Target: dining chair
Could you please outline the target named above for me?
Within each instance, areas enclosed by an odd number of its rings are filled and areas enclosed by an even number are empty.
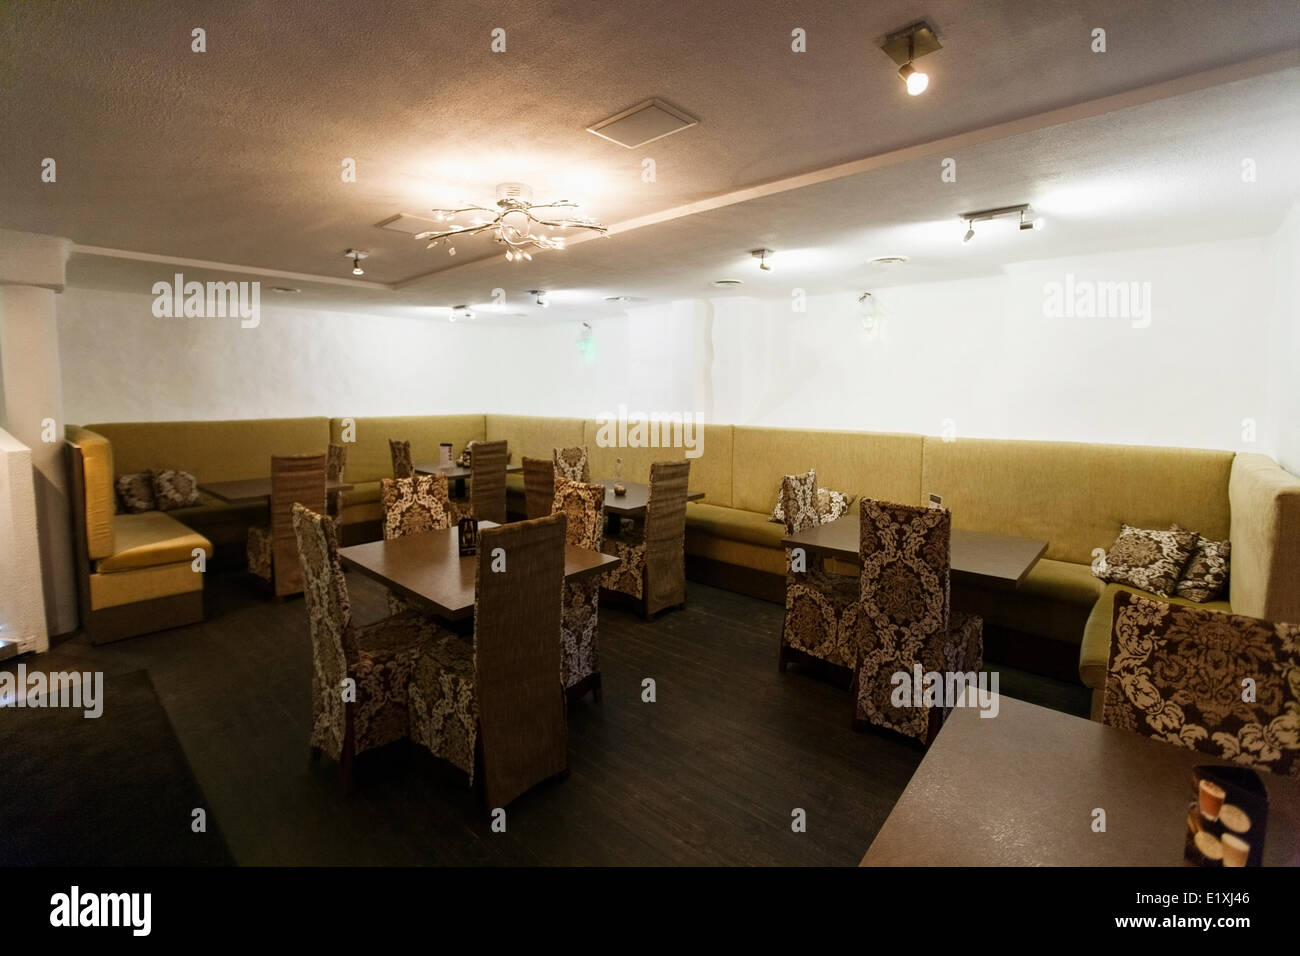
[[[564,583],[562,630],[562,682],[570,697],[579,697],[590,687],[595,702],[600,702],[602,689],[597,646],[600,579]],[[567,544],[599,553],[602,547],[604,527],[603,510],[605,486],[584,483],[558,477],[553,480],[553,513],[565,515]]]
[[[950,610],[951,511],[884,502],[863,497],[860,503],[860,557],[862,562],[860,604],[857,610],[858,644],[852,694],[854,730],[871,723],[930,743],[951,708],[926,702],[922,694],[899,706],[892,698],[899,685],[892,678],[901,672],[913,676],[918,664],[923,674],[951,675],[962,674],[974,680],[983,663],[982,618]]]
[[[381,501],[384,515],[382,529],[385,540],[409,535],[448,529],[456,519],[454,509],[448,494],[448,482],[445,474],[433,474],[401,479],[381,479]],[[390,590],[388,594],[388,605],[391,615],[406,612],[423,612],[424,608],[399,596]]]
[[[588,450],[588,445],[577,446],[553,449],[553,463],[556,475],[575,481],[584,482],[590,482],[590,470]]]
[[[295,503],[291,515],[298,558],[301,566],[312,649],[312,718],[309,745],[313,763],[324,753],[339,763],[344,794],[351,793],[355,755],[408,737],[409,713],[407,693],[421,647],[433,641],[440,633],[433,620],[416,615],[401,615],[359,627],[352,622],[347,584],[339,561],[337,526],[332,518]]]
[[[524,457],[522,462],[525,492],[525,509],[527,518],[542,517],[551,513],[556,487],[556,472],[552,460]]]
[[[792,657],[812,658],[837,667],[852,669],[856,662],[856,637],[860,583],[858,575],[837,574],[826,571],[820,555],[803,549],[797,556],[787,547],[785,605],[778,660],[779,671],[784,672]],[[820,525],[815,469],[806,473],[783,476],[782,501],[786,534],[791,535]]]
[[[414,474],[414,469],[410,442],[405,440],[397,440],[389,439],[390,454],[393,468],[394,478],[411,478]]]
[[[248,527],[246,543],[248,567],[251,572],[271,586],[277,599],[303,591],[303,581],[298,559],[291,509],[296,502],[319,512],[326,512],[326,454],[271,457],[270,521],[268,525]]]
[[[328,447],[328,453],[326,475],[328,481],[342,482],[346,465],[347,449],[344,444],[330,443]],[[340,491],[333,491],[328,493],[327,500],[327,511],[329,515],[337,520],[340,516],[344,503],[344,493]]]
[[[481,530],[479,537],[472,642],[446,632],[420,650],[409,692],[411,737],[416,743],[467,773],[471,787],[480,781],[488,809],[502,807],[542,780],[567,772],[567,738],[564,693],[561,683],[561,597],[565,560],[565,517],[559,514]],[[501,570],[494,570],[494,555],[505,557]]]
[[[606,538],[602,551],[620,558],[620,565],[604,577],[603,586],[642,601],[644,614],[647,620],[663,608],[684,605],[686,598],[684,552],[686,507],[690,460],[652,462],[645,519],[639,527],[624,527],[617,535]]]
[[[507,441],[479,441],[473,443],[470,466],[471,474],[469,513],[473,518],[501,523],[506,522],[506,479],[508,459]]]
[[[1288,776],[1300,776],[1300,624],[1281,623],[1155,600],[1121,589],[1115,596],[1110,657],[1104,695],[1103,723],[1234,762]],[[1247,677],[1254,694],[1245,694]]]

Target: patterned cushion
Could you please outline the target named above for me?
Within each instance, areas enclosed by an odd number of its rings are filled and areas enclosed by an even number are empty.
[[[1105,692],[1104,723],[1236,762],[1293,776],[1300,775],[1300,625],[1277,623],[1183,605],[1171,605],[1122,591],[1115,598],[1112,646]],[[1247,678],[1254,682],[1253,700],[1243,700]]]
[[[859,591],[858,577],[834,574],[814,569],[806,574],[788,576],[782,636],[782,644],[837,666],[851,668],[855,665]]]
[[[646,559],[646,545],[644,540],[634,540],[620,536],[605,539],[602,551],[619,558],[621,563],[602,577],[602,585],[606,588],[624,593],[638,599],[643,599],[644,574]]]
[[[599,584],[594,582],[565,583],[563,591],[561,675],[566,690],[598,672],[597,637],[599,599]],[[570,544],[591,550],[601,550],[604,532],[603,509],[605,490],[602,485],[594,485],[556,476],[552,512],[566,515],[566,540]]]
[[[473,644],[454,635],[448,634],[425,644],[418,655],[408,693],[408,708],[411,739],[439,757],[466,771],[473,786],[478,725]]]
[[[813,503],[813,508],[821,524],[828,523],[847,514],[854,500],[854,496],[840,492],[822,488],[816,488]],[[782,496],[783,491],[779,489],[776,503],[770,518],[773,523],[785,524],[785,508]],[[807,476],[788,476],[802,479]],[[802,495],[803,489],[801,485],[799,491]],[[803,530],[804,525],[797,530]]]
[[[198,491],[197,481],[194,475],[185,471],[165,469],[152,471],[152,482],[158,509],[164,511],[193,506],[201,504],[201,497]]]
[[[421,649],[448,635],[428,616],[409,614],[385,619],[353,630],[352,642],[356,649],[356,659],[350,671],[357,684],[357,699],[353,716],[354,735],[357,753],[407,738],[409,722],[408,690],[412,683]]]
[[[777,505],[773,512],[772,520],[784,523],[788,533],[794,533],[816,525],[821,522],[817,510],[816,476],[815,469],[803,474],[784,476],[778,495]],[[793,502],[793,513],[791,519],[787,521],[787,497]]]
[[[945,509],[919,508],[864,499],[862,503],[861,539],[860,550],[863,566],[861,597],[870,628],[879,634],[898,631],[901,646],[915,650],[929,636],[947,630],[949,625],[950,538],[951,514]]]
[[[603,511],[605,495],[605,486],[588,484],[558,476],[555,480],[555,490],[551,513],[562,513],[566,515],[566,539],[569,544],[595,551],[601,550],[604,531],[604,520]]]
[[[417,475],[409,478],[381,480],[381,499],[384,512],[383,535],[385,539],[449,528],[453,520],[452,509],[448,494],[448,483],[445,474]]]
[[[153,483],[153,476],[149,471],[118,476],[115,487],[124,512],[134,514],[158,510]]]
[[[590,480],[590,473],[588,449],[587,445],[573,447],[561,448],[555,448],[553,453],[555,473],[557,477],[563,477],[573,481],[586,482]]]
[[[411,478],[414,474],[410,442],[389,439],[389,442],[394,478]]]
[[[1196,546],[1188,563],[1184,569],[1175,590],[1177,596],[1198,603],[1203,603],[1214,600],[1225,590],[1229,575],[1231,545],[1229,540],[1213,541],[1198,534]],[[1173,525],[1171,531],[1182,531],[1179,526]]]
[[[250,526],[247,533],[246,548],[248,570],[269,582],[273,580],[273,538],[270,526]]]
[[[1172,596],[1199,538],[1195,532],[1180,530],[1161,530],[1139,529],[1123,524],[1118,538],[1107,551],[1102,565],[1094,570],[1095,575],[1106,581],[1123,584],[1163,596]]]

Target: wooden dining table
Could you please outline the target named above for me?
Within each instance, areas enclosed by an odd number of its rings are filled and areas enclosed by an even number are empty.
[[[227,503],[234,504],[250,504],[268,500],[272,492],[272,478],[266,477],[203,483],[198,485],[198,490]],[[354,486],[345,482],[327,479],[325,484],[326,494],[351,490]]]
[[[603,485],[605,489],[604,509],[607,515],[622,517],[633,517],[644,513],[648,505],[650,486],[645,483],[623,481],[612,479],[594,479],[591,483]],[[689,490],[686,496],[687,501],[702,500],[706,495],[702,492]],[[615,494],[614,487],[617,483],[626,489],[626,494],[621,496]]]
[[[456,621],[471,617],[474,611],[477,555],[460,555],[457,527],[370,542],[341,548],[339,553],[342,564],[367,576],[400,595],[429,608],[445,620]],[[578,581],[602,575],[620,564],[617,557],[565,544],[565,581]],[[479,521],[479,531],[498,526],[493,521]]]
[[[431,475],[442,474],[446,476],[450,486],[449,493],[453,498],[460,499],[465,498],[467,481],[472,478],[472,471],[470,467],[452,463],[445,465],[435,461],[425,461],[414,463],[413,469],[416,474]],[[522,471],[522,465],[508,463],[506,469],[507,473],[517,473]]]
[[[950,563],[954,580],[993,588],[1016,589],[1049,547],[1049,541],[954,528],[950,537]],[[860,563],[860,515],[844,516],[831,522],[784,537],[781,544],[788,548],[801,548],[851,563]]]

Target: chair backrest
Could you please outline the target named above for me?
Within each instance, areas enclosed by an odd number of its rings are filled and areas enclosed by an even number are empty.
[[[605,486],[589,484],[558,477],[553,481],[553,494],[552,513],[565,514],[567,521],[567,540],[569,544],[594,551],[600,551],[603,543]]]
[[[470,504],[472,516],[478,519],[502,523],[506,522],[506,471],[508,460],[507,442],[503,440],[490,442],[479,441],[473,443],[471,458],[471,475]]]
[[[292,519],[312,642],[314,712],[330,714],[329,728],[344,728],[342,690],[342,682],[348,675],[348,663],[352,656],[350,620],[350,603],[345,579],[339,562],[337,533],[334,520],[296,503],[292,511]],[[336,741],[336,753],[342,746],[342,739]]]
[[[445,474],[416,475],[408,479],[381,479],[381,499],[384,513],[383,534],[385,539],[449,528],[452,522],[452,509],[449,497],[447,478]]]
[[[930,509],[863,498],[861,502],[860,537],[861,578],[860,596],[865,623],[880,635],[891,635],[905,657],[918,653],[926,638],[949,629],[951,513],[946,509]]]
[[[327,453],[327,479],[338,482],[342,481],[346,465],[347,449],[345,445],[330,442]]]
[[[651,465],[645,524],[646,560],[646,606],[651,610],[685,602],[684,544],[690,460],[656,462]]]
[[[474,634],[477,701],[483,750],[483,775],[489,807],[501,807],[537,783],[567,768],[565,707],[561,682],[561,620],[565,557],[565,517],[559,514],[481,530],[478,545]],[[504,554],[504,570],[493,570],[494,554]]]
[[[552,513],[552,504],[555,496],[556,478],[555,466],[551,460],[537,458],[523,457],[522,462],[525,491],[525,509],[528,518],[542,517]]]
[[[413,463],[410,442],[405,440],[397,440],[389,439],[390,456],[392,460],[394,478],[408,478],[414,475]]]
[[[1300,776],[1300,624],[1274,623],[1255,618],[1153,600],[1122,589],[1115,596],[1110,657],[1104,697],[1103,722],[1221,758],[1286,775]],[[1243,701],[1243,678],[1254,680],[1254,701]]]
[[[818,526],[820,521],[817,505],[817,487],[815,470],[811,470],[805,474],[785,475],[782,482],[782,502],[786,534],[792,534]]]
[[[271,486],[270,511],[276,595],[295,593],[302,589],[302,576],[298,560],[292,510],[295,502],[320,513],[326,512],[326,454],[271,456]]]
[[[585,445],[553,449],[553,463],[556,475],[573,481],[590,482],[590,470],[588,446]]]

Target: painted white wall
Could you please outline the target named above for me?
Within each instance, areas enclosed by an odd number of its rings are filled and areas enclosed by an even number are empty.
[[[1292,207],[1272,243],[1272,262],[1275,280],[1273,343],[1269,379],[1270,390],[1273,400],[1270,412],[1270,429],[1278,461],[1293,474],[1300,474],[1300,202]]]
[[[0,639],[16,642],[21,652],[37,652],[47,650],[49,645],[43,586],[31,449],[0,428],[0,583]]]

